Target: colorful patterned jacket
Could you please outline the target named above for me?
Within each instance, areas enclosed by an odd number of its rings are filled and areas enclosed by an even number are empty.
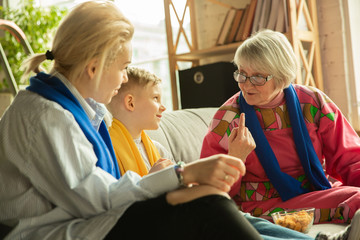
[[[304,119],[316,152],[327,174],[341,182],[345,185],[354,186],[360,186],[360,141],[359,137],[336,105],[322,92],[316,88],[294,84],[303,112]],[[296,151],[286,104],[284,99],[279,106],[272,108],[255,108],[258,119],[268,141],[273,150],[283,172],[285,172],[306,184],[305,174]],[[209,130],[204,139],[201,153],[201,157],[205,157],[216,154],[228,152],[228,138],[233,128],[238,126],[239,120],[239,108],[238,99],[240,91],[224,103],[216,113],[209,127]],[[241,182],[256,183],[262,183],[263,193],[261,196],[251,196],[258,200],[265,198],[278,197],[277,191],[269,192],[273,188],[269,187],[270,183],[254,151],[247,158],[245,162],[246,168],[246,175],[235,184],[230,192],[232,196],[238,193],[241,186]],[[260,189],[256,189],[257,195]]]

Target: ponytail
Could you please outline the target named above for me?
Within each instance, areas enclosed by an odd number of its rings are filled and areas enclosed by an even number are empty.
[[[45,53],[43,54],[36,54],[28,58],[23,62],[21,67],[24,72],[21,79],[22,81],[26,81],[28,77],[32,72],[37,73],[41,72],[39,71],[44,71],[44,69],[40,66],[42,62],[46,60],[46,55]]]

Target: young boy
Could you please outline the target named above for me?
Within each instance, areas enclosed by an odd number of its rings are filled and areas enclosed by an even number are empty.
[[[107,106],[113,117],[112,123],[109,129],[119,167],[122,175],[129,170],[136,172],[142,176],[173,164],[172,158],[170,154],[160,143],[151,140],[144,130],[154,130],[158,128],[163,113],[166,109],[161,102],[161,79],[155,75],[143,69],[135,68],[127,68],[128,82],[122,85],[118,93]]]

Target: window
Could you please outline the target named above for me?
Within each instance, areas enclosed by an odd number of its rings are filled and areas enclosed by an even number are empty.
[[[169,72],[169,68],[165,19],[163,0],[151,0],[153,1],[143,0],[130,1],[128,0],[114,0],[115,4],[117,4],[126,17],[131,21],[135,28],[134,36],[132,41],[133,49],[133,56],[131,66],[143,68],[155,74],[162,79],[163,99],[163,103],[168,110],[168,111],[172,110],[171,86]],[[64,6],[70,8],[82,1],[74,0],[38,0],[37,3],[42,6],[47,6],[51,4],[55,4],[59,6]]]
[[[162,79],[163,85],[163,103],[168,110],[172,110],[171,86],[170,82],[168,57],[167,40],[165,22],[165,18],[163,0],[151,0],[153,1],[143,0],[132,1],[126,0],[115,0],[115,2],[123,12],[126,17],[132,22],[135,28],[134,36],[132,41],[133,47],[133,57],[131,66],[140,67],[146,69],[155,74]]]

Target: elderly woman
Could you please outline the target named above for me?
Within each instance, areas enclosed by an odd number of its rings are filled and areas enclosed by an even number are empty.
[[[202,146],[201,157],[224,153],[242,158],[246,167],[246,174],[233,185],[230,194],[237,203],[240,209],[253,215],[268,218],[272,212],[309,207],[315,207],[315,223],[326,222],[349,222],[360,205],[360,142],[359,137],[336,105],[321,91],[313,87],[299,85],[291,83],[296,78],[297,66],[296,59],[291,45],[283,34],[269,30],[265,30],[257,33],[245,41],[235,52],[234,62],[239,69],[233,74],[241,90],[225,102],[215,114]],[[241,135],[237,129],[241,112],[246,114],[246,126],[255,140],[256,148],[248,156],[241,143],[240,139],[252,139],[246,131]]]

